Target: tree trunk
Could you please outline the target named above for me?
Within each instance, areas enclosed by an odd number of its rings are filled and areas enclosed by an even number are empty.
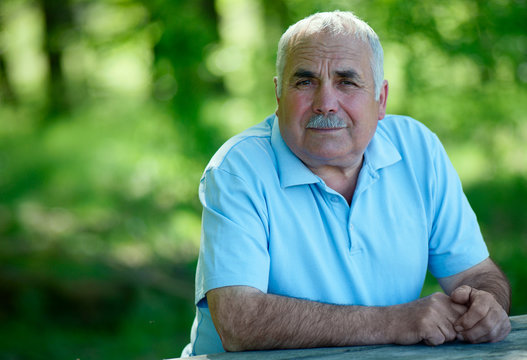
[[[66,87],[61,65],[61,61],[64,44],[63,42],[68,29],[72,29],[73,24],[70,3],[68,0],[41,0],[41,4],[44,15],[45,23],[45,50],[48,58],[49,72],[47,111],[48,115],[63,112],[69,110],[69,103],[66,91]]]

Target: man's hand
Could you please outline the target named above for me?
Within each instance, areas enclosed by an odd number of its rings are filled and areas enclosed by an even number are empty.
[[[459,334],[458,339],[472,343],[495,342],[503,340],[509,333],[511,328],[508,313],[510,306],[510,286],[505,275],[491,259],[488,258],[480,263],[460,273],[447,277],[438,279],[445,292],[450,295],[453,302],[467,306],[468,310],[454,325]]]
[[[456,339],[457,333],[455,329],[456,321],[467,311],[467,307],[462,304],[457,304],[451,301],[450,297],[443,293],[436,293],[429,296],[406,304],[395,306],[396,316],[391,322],[394,335],[393,342],[399,344],[405,345],[418,343],[422,341],[426,344],[436,346]]]
[[[467,306],[468,311],[455,322],[454,327],[458,334],[458,339],[472,343],[495,342],[503,340],[509,333],[511,329],[510,321],[507,314],[503,308],[496,300],[494,296],[488,292],[476,289],[466,285],[462,285],[454,290],[451,294],[452,301],[458,304]]]

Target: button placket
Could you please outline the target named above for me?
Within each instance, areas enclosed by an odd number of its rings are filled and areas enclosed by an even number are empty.
[[[350,207],[347,220],[348,237],[350,254],[356,252],[360,250],[358,242],[358,239],[353,222],[354,217],[352,215],[353,211],[353,207]]]

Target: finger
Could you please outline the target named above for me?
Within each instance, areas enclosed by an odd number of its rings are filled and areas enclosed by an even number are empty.
[[[498,342],[503,340],[508,336],[511,331],[511,326],[509,318],[507,317],[506,321],[504,321],[498,329],[498,330],[494,335],[493,333],[489,340],[488,338],[488,342]]]
[[[453,302],[454,302],[458,304],[468,304],[470,300],[470,297],[472,289],[470,286],[466,285],[462,285],[454,290],[451,294],[450,296]]]
[[[459,315],[458,316],[454,321],[455,321],[462,315],[467,312],[468,307],[464,305],[459,304],[452,302],[451,305],[450,305],[455,314]]]
[[[454,327],[457,332],[465,332],[470,330],[476,327],[487,315],[482,312],[478,310],[473,310],[469,309],[466,313],[459,318],[454,324]]]
[[[464,305],[455,303],[446,295],[444,295],[444,301],[440,301],[440,313],[447,319],[449,323],[453,325],[460,317],[462,315],[467,311],[468,307]]]
[[[455,340],[457,336],[457,333],[453,327],[454,326],[450,323],[441,323],[443,324],[439,324],[439,328],[442,333],[444,337],[444,342],[449,342]]]
[[[429,332],[427,337],[424,338],[424,343],[430,346],[435,346],[440,345],[446,342],[452,341],[456,339],[457,334],[453,327],[451,323],[445,320],[446,321],[439,322],[433,330],[433,331]]]
[[[471,336],[477,337],[477,335],[473,334],[470,335],[467,340],[472,343],[496,342],[501,341],[507,337],[511,330],[510,320],[509,320],[508,316],[504,316],[506,317],[495,321],[495,326],[491,327],[487,333],[477,338],[472,338]]]
[[[495,327],[488,333],[476,339],[469,339],[468,342],[475,344],[485,343],[490,342],[494,342],[493,339],[497,339],[498,335],[500,332],[497,327]],[[498,341],[500,340],[495,340]]]
[[[469,329],[464,331],[460,331],[459,334],[458,339],[471,343],[475,343],[476,340],[483,337],[488,335],[491,329],[489,329],[481,324],[479,324],[479,323]]]
[[[467,307],[463,305],[456,304],[451,302],[449,305],[449,309],[445,313],[446,320],[452,331],[456,332],[455,327],[457,324],[457,322],[461,317],[467,311]],[[465,330],[460,325],[460,331]]]
[[[499,337],[500,332],[497,326],[489,331],[480,331],[483,329],[472,329],[466,332],[460,333],[464,341],[474,344],[492,342],[495,338],[497,342]],[[482,335],[478,337],[481,333]]]
[[[505,312],[501,309],[493,309],[479,322],[471,328],[461,333],[464,340],[472,343],[476,343],[492,341],[500,341],[496,339],[502,339],[505,332],[508,334],[506,330],[510,325],[510,321]]]
[[[445,338],[442,332],[438,329],[439,330],[432,332],[434,333],[430,335],[423,340],[425,344],[431,346],[435,346],[443,344],[445,342]]]
[[[489,293],[482,292],[477,295],[472,295],[473,297],[472,303],[465,314],[464,314],[456,321],[455,326],[456,331],[460,332],[459,331],[471,329],[473,327],[488,315],[494,305],[492,301],[494,299],[488,299],[486,295],[493,297]]]

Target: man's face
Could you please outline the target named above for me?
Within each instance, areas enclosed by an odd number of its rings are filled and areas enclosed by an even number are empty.
[[[284,70],[281,97],[277,96],[278,106],[276,113],[278,117],[282,137],[291,150],[309,167],[313,170],[326,166],[335,166],[343,168],[360,166],[364,151],[374,134],[377,124],[385,115],[387,83],[384,82],[379,101],[375,101],[373,77],[370,65],[370,46],[358,40],[321,34],[295,40],[290,46]],[[336,128],[306,127],[313,115],[335,116],[343,120]]]

